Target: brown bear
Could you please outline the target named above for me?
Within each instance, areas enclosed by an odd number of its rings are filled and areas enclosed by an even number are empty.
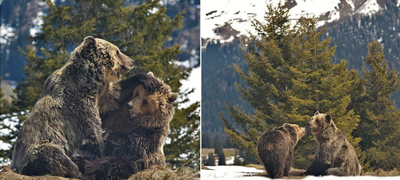
[[[258,151],[259,155],[270,178],[282,178],[284,175],[287,176],[289,171],[292,164],[293,156],[293,152],[296,145],[300,138],[304,136],[306,132],[304,128],[297,126],[299,125],[285,123],[281,126],[265,132],[259,137],[258,142]]]
[[[98,159],[89,161],[82,157],[76,159],[77,164],[79,164],[81,170],[84,175],[85,179],[121,179],[126,178],[138,172],[149,168],[154,165],[165,165],[165,159],[163,151],[163,146],[169,130],[169,124],[173,117],[174,113],[174,102],[177,98],[177,94],[171,92],[170,87],[164,83],[153,93],[147,91],[141,86],[137,87],[133,93],[133,99],[127,105],[116,111],[111,113],[103,118],[103,129],[105,132],[104,138],[105,144],[105,157]]]
[[[72,53],[69,60],[61,69],[57,70],[49,76],[45,82],[43,94],[31,110],[20,131],[16,142],[12,158],[11,169],[21,174],[28,175],[51,175],[77,178],[81,177],[78,166],[72,162],[70,158],[76,150],[88,151],[96,156],[101,156],[104,146],[99,109],[99,101],[100,97],[111,99],[109,93],[104,94],[106,88],[111,81],[120,79],[121,75],[133,68],[133,60],[121,53],[116,46],[104,40],[88,36],[84,40]],[[156,78],[142,74],[128,79],[134,83],[129,83],[125,81],[121,84],[130,84],[123,87],[132,90],[142,83],[147,89],[156,88],[158,81]],[[114,98],[114,101],[122,101],[131,97],[131,95],[122,93],[121,97]]]
[[[316,139],[317,143],[317,148],[315,154],[315,158],[313,162],[310,167],[306,170],[305,174],[318,176],[323,175],[350,176],[354,176],[361,175],[363,170],[359,162],[355,151],[352,145],[348,142],[344,133],[336,127],[332,119],[331,115],[325,114],[321,114],[317,111],[311,119],[307,128],[310,130]]]

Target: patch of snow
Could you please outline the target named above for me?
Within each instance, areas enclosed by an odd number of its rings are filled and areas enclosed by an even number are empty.
[[[221,36],[220,38],[214,31],[217,27],[222,27],[226,23],[230,25],[234,29],[240,32],[240,34],[247,34],[247,31],[255,31],[251,28],[250,19],[254,18],[262,21],[266,8],[266,2],[258,0],[249,0],[245,1],[237,0],[220,0],[216,1],[212,0],[201,0],[201,37],[204,38],[209,38],[223,40]]]
[[[338,13],[338,6],[340,2],[340,0],[323,0],[325,1],[317,0],[309,0],[305,1],[299,0],[301,1],[296,1],[297,5],[290,10],[289,13],[291,14],[292,18],[298,18],[302,15],[316,16],[318,17],[322,14],[329,12],[332,14],[336,12]]]
[[[7,143],[4,143],[4,142],[0,140],[0,150],[8,150],[12,147],[11,144]]]
[[[201,5],[201,37],[205,39],[210,39],[219,40],[222,42],[230,42],[234,37],[229,37],[228,39],[224,39],[215,32],[215,28],[228,24],[235,30],[239,31],[240,35],[248,34],[248,32],[255,33],[255,31],[251,26],[251,19],[256,19],[263,22],[267,4],[277,5],[281,0],[268,0],[264,1],[258,0],[249,0],[245,1],[239,0],[220,0],[216,1],[212,0],[202,0]],[[306,1],[296,1],[298,4],[289,11],[289,18],[296,20],[303,15],[314,16],[320,17],[319,16],[328,12],[331,14],[329,22],[331,22],[339,19],[340,15],[337,9],[340,2],[340,0],[308,0]]]
[[[42,24],[43,26],[43,21],[41,17],[42,15],[43,17],[43,12],[38,12],[36,17],[32,20],[32,24],[30,30],[29,28],[30,36],[35,37],[37,33],[41,32]]]
[[[237,178],[243,179],[262,180],[269,179],[268,177],[264,176],[259,176],[258,173],[265,173],[265,171],[263,170],[259,170],[255,168],[251,167],[237,166],[205,166],[211,170],[202,169],[201,172],[201,180],[222,179],[239,179]],[[394,177],[388,177],[366,176],[350,176],[346,177],[328,176],[319,177],[313,176],[308,176],[302,179],[305,180],[334,180],[338,179],[345,180],[373,180],[377,179],[382,180],[398,180],[400,176]]]
[[[222,36],[216,32],[217,27],[221,27],[227,24],[240,33],[236,36],[245,35],[251,33],[255,33],[255,31],[251,26],[251,20],[254,19],[264,22],[264,17],[267,4],[277,5],[281,0],[249,0],[245,1],[241,0],[201,0],[201,38],[208,40],[218,40],[223,43],[232,41],[233,36]],[[300,16],[319,17],[322,15],[328,15],[328,19],[322,20],[317,23],[318,27],[328,23],[336,21],[340,19],[339,5],[342,0],[296,0],[297,5],[290,9],[289,14],[289,18],[296,21]],[[352,11],[356,11],[352,14],[366,14],[370,15],[377,12],[381,9],[376,0],[368,0],[359,8],[355,10],[355,5],[353,0],[346,0],[346,2],[350,6]],[[400,0],[396,3],[400,6]]]
[[[7,42],[11,42],[11,38],[14,38],[15,36],[15,28],[11,27],[11,25],[1,24],[0,29],[0,43],[3,47],[3,45],[9,43]]]
[[[202,169],[201,172],[201,180],[218,179],[233,179],[237,178],[256,179],[263,179],[265,180],[265,177],[259,176],[254,176],[255,174],[264,172],[263,170],[259,170],[253,167],[233,166],[206,166],[211,170]]]
[[[352,11],[356,10],[355,9],[354,1],[352,0],[346,0],[347,4],[349,4],[351,7]]]

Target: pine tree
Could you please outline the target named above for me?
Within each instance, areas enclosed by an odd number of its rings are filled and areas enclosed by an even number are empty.
[[[219,140],[215,141],[215,146],[214,144],[215,150],[215,152],[218,156],[218,165],[226,165],[226,161],[224,152],[223,151],[223,143],[222,139],[217,139]]]
[[[279,5],[275,9],[270,5],[265,17],[266,25],[254,20],[253,25],[258,35],[251,34],[249,39],[243,39],[247,49],[243,53],[248,63],[249,73],[244,72],[236,64],[235,69],[246,83],[247,89],[237,83],[238,89],[241,93],[243,98],[249,102],[256,112],[250,116],[233,106],[227,105],[233,123],[222,117],[228,137],[246,153],[245,161],[254,162],[258,159],[256,144],[258,138],[264,130],[269,130],[286,122],[305,126],[314,112],[318,111],[333,115],[336,125],[344,131],[350,142],[357,147],[359,139],[353,138],[351,134],[358,124],[359,118],[349,106],[351,99],[350,93],[353,77],[347,68],[347,62],[343,61],[339,64],[332,64],[332,57],[335,52],[335,47],[330,47],[330,39],[320,40],[325,30],[317,31],[316,26],[317,20],[313,18],[307,18],[303,17],[298,20],[295,26],[291,27],[288,17],[288,9]],[[303,138],[295,153],[294,166],[301,168],[307,168],[312,161],[306,157],[312,154],[315,148],[313,148],[314,141],[310,135]]]
[[[385,170],[393,170],[393,168],[400,168],[400,120],[400,110],[397,110],[394,105],[395,103],[391,98],[394,93],[400,88],[400,81],[396,69],[389,70],[388,63],[384,56],[383,47],[376,41],[369,44],[368,49],[368,54],[365,59],[365,64],[362,68],[361,84],[358,95],[355,99],[354,106],[355,109],[361,118],[360,125],[354,133],[354,135],[362,138],[360,145],[366,156],[364,163],[368,164],[375,169],[381,168]]]
[[[344,132],[348,140],[355,148],[358,155],[362,155],[358,145],[360,138],[353,138],[352,133],[357,127],[360,120],[358,115],[355,114],[354,110],[349,108],[351,100],[350,94],[353,90],[354,77],[348,69],[348,62],[343,60],[338,64],[332,64],[332,58],[334,55],[336,47],[330,47],[330,38],[320,40],[326,30],[316,31],[317,19],[302,18],[299,22],[299,30],[301,33],[297,34],[295,40],[294,57],[297,57],[295,63],[291,63],[290,70],[292,74],[292,88],[286,92],[289,96],[284,108],[290,110],[286,115],[291,122],[305,126],[313,113],[317,111],[332,115],[336,126]],[[309,161],[305,158],[313,152],[315,148],[309,145],[310,140],[315,141],[308,136],[304,138],[297,148],[298,150],[295,156],[297,160],[294,164],[300,166],[307,167]]]
[[[5,99],[4,94],[1,87],[0,88],[0,129],[2,130],[0,133],[0,138],[1,142],[0,143],[4,146],[5,143],[10,143],[7,134],[5,137],[5,132],[2,132],[7,129],[9,129],[6,121],[4,120],[9,118],[10,109],[10,105],[8,101]],[[0,149],[0,164],[5,163],[7,163],[11,152],[11,150],[7,149]],[[1,82],[1,77],[0,80]]]
[[[209,166],[215,166],[216,162],[215,164],[215,159],[213,153],[209,153],[207,157],[207,159],[204,165]]]
[[[164,47],[164,43],[170,39],[173,31],[181,27],[181,21],[183,17],[183,12],[171,19],[166,14],[166,8],[160,5],[160,0],[148,0],[137,6],[124,6],[125,1],[104,0],[100,2],[95,0],[83,1],[68,1],[62,5],[56,5],[49,1],[45,1],[49,7],[48,15],[43,16],[43,24],[42,31],[32,38],[35,44],[22,51],[26,56],[28,62],[24,70],[26,77],[16,88],[17,97],[14,104],[22,110],[30,110],[43,90],[43,84],[48,75],[64,65],[71,51],[80,43],[84,37],[89,35],[107,40],[119,47],[123,52],[134,60],[136,68],[126,76],[139,72],[152,72],[170,86],[173,92],[179,92],[179,99],[176,105],[175,115],[170,125],[169,142],[163,147],[168,161],[174,169],[184,165],[193,168],[199,168],[199,126],[200,122],[199,111],[200,102],[188,104],[188,96],[194,89],[180,90],[183,80],[187,79],[191,72],[191,68],[187,69],[175,65],[176,57],[180,52],[179,45]]]

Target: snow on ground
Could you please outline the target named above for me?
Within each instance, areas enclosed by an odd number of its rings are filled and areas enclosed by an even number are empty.
[[[264,177],[258,176],[254,176],[258,173],[262,173],[264,171],[262,170],[257,170],[257,169],[253,167],[233,166],[207,166],[210,170],[201,169],[201,180],[218,179],[232,179],[239,178],[254,179],[258,179],[260,178],[265,179]]]
[[[269,178],[262,176],[257,175],[258,173],[262,173],[265,171],[263,170],[256,170],[258,169],[252,167],[234,166],[207,166],[210,170],[201,169],[201,180],[222,179],[241,179],[262,180],[269,179]],[[313,176],[308,176],[306,177],[301,179],[306,180],[334,180],[338,179],[343,180],[373,180],[377,179],[382,180],[399,180],[400,176],[394,177],[388,177],[366,176],[345,177],[329,176],[317,177]]]

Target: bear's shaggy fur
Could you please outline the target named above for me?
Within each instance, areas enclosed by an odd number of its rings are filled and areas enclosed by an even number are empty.
[[[296,145],[300,138],[304,136],[306,132],[304,128],[299,127],[298,125],[285,123],[281,126],[265,132],[259,137],[258,142],[258,151],[259,155],[270,178],[282,178],[284,174],[286,177],[289,171],[292,164],[293,156],[293,152]]]
[[[318,144],[316,149],[315,158],[312,164],[305,173],[307,175],[317,175],[315,176],[324,175],[349,176],[353,176],[362,175],[362,168],[359,162],[355,151],[352,145],[348,142],[344,133],[336,127],[332,119],[331,115],[321,114],[317,111],[309,123],[308,130],[309,128],[316,139]]]
[[[99,109],[99,101],[101,97],[110,99],[111,95],[105,89],[111,81],[118,80],[122,74],[133,68],[133,60],[121,53],[116,46],[104,40],[89,36],[84,39],[83,43],[74,50],[65,66],[51,74],[47,79],[44,86],[44,92],[29,114],[20,131],[16,142],[11,165],[11,169],[21,174],[28,175],[51,175],[77,178],[81,177],[78,166],[72,162],[70,158],[76,150],[86,151],[97,156],[101,156],[104,146]],[[144,74],[142,74],[130,80],[145,82],[155,79]],[[121,97],[116,97],[113,101],[122,101]],[[129,99],[132,95],[120,96]],[[150,86],[156,86],[156,83],[150,82]],[[150,88],[147,84],[145,88]],[[133,84],[137,86],[138,82]],[[131,90],[136,87],[130,87]]]
[[[81,158],[77,162],[80,166],[81,172],[82,170],[86,179],[118,179],[127,178],[131,175],[155,165],[165,165],[165,158],[163,152],[163,145],[167,136],[169,128],[169,124],[173,117],[174,113],[174,108],[173,104],[177,97],[177,93],[172,93],[169,86],[164,84],[153,93],[146,91],[142,86],[138,86],[133,93],[133,99],[127,105],[103,118],[103,128],[105,131],[105,157],[95,160],[88,161]]]

